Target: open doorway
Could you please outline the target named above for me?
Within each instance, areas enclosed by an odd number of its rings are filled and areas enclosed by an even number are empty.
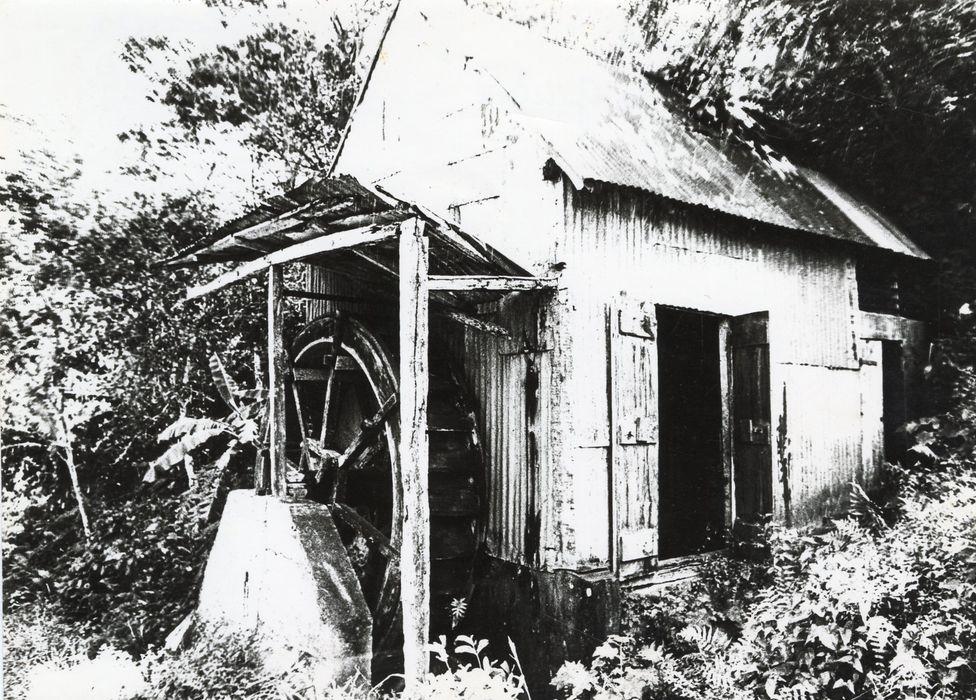
[[[882,349],[882,391],[883,411],[882,416],[884,435],[884,459],[890,462],[900,461],[908,447],[906,434],[903,427],[907,420],[905,389],[905,379],[903,363],[903,351],[901,341],[881,341]]]
[[[896,463],[903,457],[907,446],[907,437],[903,427],[907,419],[902,345],[897,341],[869,339],[864,341],[861,350],[861,366],[860,370],[862,421],[862,477],[870,481],[876,478],[884,461]]]
[[[721,548],[724,544],[726,503],[728,498],[723,455],[723,416],[727,399],[723,392],[722,365],[726,360],[720,337],[724,319],[720,316],[659,305],[656,310],[658,330],[659,405],[659,554],[661,559],[683,556]]]

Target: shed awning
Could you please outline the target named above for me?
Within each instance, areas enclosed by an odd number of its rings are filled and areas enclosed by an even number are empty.
[[[401,223],[414,217],[424,220],[430,241],[430,274],[441,300],[449,300],[456,292],[467,291],[466,300],[494,298],[500,291],[546,287],[545,281],[535,277],[498,251],[418,205],[400,200],[378,188],[366,188],[350,175],[311,180],[286,194],[267,200],[251,212],[221,227],[218,231],[163,262],[165,266],[178,267],[203,264],[235,262],[239,264],[205,284],[188,291],[191,299],[261,272],[271,266],[297,260],[322,265],[345,276],[365,282],[376,292],[395,291],[397,282],[397,234]],[[463,284],[449,284],[450,279],[463,280]]]

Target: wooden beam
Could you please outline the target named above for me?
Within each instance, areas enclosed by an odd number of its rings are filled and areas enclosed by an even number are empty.
[[[316,300],[361,303],[388,303],[389,299],[378,297],[341,295],[326,293],[321,293],[290,289],[284,289],[284,296],[287,298],[295,298]]]
[[[408,213],[393,210],[377,213],[356,215],[333,221],[326,221],[316,218],[306,221],[304,227],[290,230],[284,236],[296,244],[324,235],[329,235],[345,230],[365,227],[369,225],[376,226],[397,223],[408,217]]]
[[[187,300],[200,297],[255,275],[270,267],[314,255],[381,241],[394,237],[396,229],[392,226],[379,227],[369,226],[360,229],[338,232],[287,247],[243,264],[217,277],[208,283],[190,288],[187,292]]]
[[[399,275],[398,271],[375,259],[368,256],[364,251],[358,250],[351,251],[353,255],[383,272],[395,278]]]
[[[210,243],[204,250],[219,251],[235,246],[246,246],[250,243],[260,245],[269,242],[265,239],[278,236],[284,232],[305,225],[305,220],[296,216],[310,210],[317,202],[313,201],[281,213],[267,220],[249,226]]]
[[[415,218],[401,224],[399,243],[399,283],[400,407],[401,435],[400,456],[403,493],[403,521],[400,565],[403,620],[405,693],[409,695],[418,687],[428,670],[428,656],[430,596],[430,515],[428,495],[429,450],[427,428],[429,313],[429,296],[427,286],[429,266],[429,242],[422,222]]]
[[[276,264],[268,270],[267,322],[269,407],[268,411],[269,425],[269,453],[271,464],[271,475],[270,492],[277,497],[285,497],[287,490],[287,464],[285,454],[285,427],[286,423],[285,378],[287,371],[287,360],[284,347],[283,326],[285,302],[282,294],[283,282],[283,268]]]
[[[328,368],[302,368],[296,367],[288,375],[295,381],[310,381],[327,382],[330,373]],[[339,356],[335,367],[336,371],[356,371],[360,369],[358,364],[351,357],[343,356]]]
[[[552,278],[520,277],[510,276],[482,275],[448,276],[442,275],[430,275],[428,282],[428,289],[432,291],[448,291],[452,292],[471,291],[528,291],[552,289],[556,289],[556,280]]]
[[[506,328],[498,324],[488,320],[475,317],[453,310],[435,311],[434,314],[439,318],[446,318],[484,333],[507,338],[512,336]]]
[[[394,209],[385,211],[353,215],[336,220],[320,223],[331,231],[338,231],[355,228],[359,228],[368,225],[394,223],[402,221],[410,216],[410,212],[405,210]]]
[[[472,316],[453,309],[431,310],[432,315],[441,318],[447,319],[489,334],[504,337],[510,337],[509,331],[502,326],[489,320]],[[284,297],[292,298],[358,303],[388,304],[389,300],[381,297],[353,296],[311,292],[289,289],[284,289]],[[296,370],[297,377],[300,370]]]

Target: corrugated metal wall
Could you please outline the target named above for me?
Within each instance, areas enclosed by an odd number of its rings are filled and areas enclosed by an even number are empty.
[[[793,232],[764,229],[703,209],[674,204],[661,198],[634,191],[597,186],[591,191],[577,191],[566,183],[565,238],[557,244],[556,259],[567,264],[562,279],[569,290],[575,312],[567,315],[567,321],[576,324],[572,336],[605,337],[600,321],[603,306],[623,293],[632,300],[734,316],[769,310],[774,466],[774,507],[781,518],[789,500],[796,519],[813,519],[842,495],[861,466],[861,386],[858,373],[856,287],[853,256],[848,251]],[[573,422],[585,425],[606,412],[606,353],[574,353],[568,402],[577,412]],[[785,438],[777,454],[774,429],[782,423]],[[592,408],[594,400],[602,405],[600,411]]]
[[[346,278],[318,265],[307,264],[304,271],[307,276],[306,290],[314,293],[353,297],[364,294],[361,286]],[[349,313],[363,313],[369,310],[369,304],[345,301],[339,302],[324,300],[309,299],[305,300],[306,308],[306,318],[310,321],[325,313],[335,311],[337,308]]]
[[[552,350],[543,318],[546,299],[537,295],[513,296],[495,305],[493,317],[510,331],[512,337],[506,338],[471,329],[465,332],[465,369],[478,401],[479,418],[489,462],[489,498],[488,547],[492,554],[509,561],[539,566],[551,565],[555,551],[550,533],[553,527],[557,499],[553,498],[552,404],[546,399],[553,396],[552,377]]]
[[[537,260],[538,269],[562,263],[558,295],[515,295],[482,311],[510,330],[510,339],[467,328],[454,351],[461,356],[477,401],[489,467],[489,549],[496,557],[544,568],[608,566],[611,556],[611,523],[616,517],[620,533],[636,527],[631,549],[654,544],[657,492],[641,494],[644,503],[612,507],[610,485],[654,482],[657,459],[629,477],[610,473],[612,456],[608,391],[608,308],[665,305],[735,316],[758,311],[769,311],[770,377],[773,431],[773,493],[775,514],[783,518],[788,501],[794,521],[811,520],[835,505],[846,492],[848,482],[862,473],[862,382],[857,345],[864,321],[857,309],[853,255],[835,245],[825,245],[807,235],[765,229],[705,210],[674,204],[655,196],[612,188],[577,191],[564,183],[563,192],[549,196],[548,204],[532,214],[542,236],[554,236],[549,261]],[[352,286],[312,268],[310,282],[312,291],[353,294]],[[480,227],[501,226],[518,212],[500,205]],[[546,211],[564,198],[563,221],[551,224]],[[643,514],[648,499],[654,503],[652,517],[629,518],[630,511]],[[310,302],[312,316],[325,309],[323,302]],[[777,427],[783,437],[777,451]]]

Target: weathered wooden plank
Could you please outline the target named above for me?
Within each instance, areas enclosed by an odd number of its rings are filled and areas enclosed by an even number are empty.
[[[269,401],[269,453],[271,461],[271,494],[280,497],[286,496],[287,486],[287,464],[285,456],[285,429],[286,421],[285,378],[287,371],[287,358],[285,353],[283,333],[284,301],[282,294],[283,282],[283,269],[277,265],[270,268],[268,273],[267,322]]]
[[[363,227],[369,225],[395,223],[402,221],[411,215],[409,211],[395,209],[374,213],[357,214],[325,223],[325,225],[329,231],[337,231]]]
[[[772,511],[772,466],[770,365],[768,339],[768,312],[759,312],[733,318],[731,324],[733,413],[734,477],[734,506],[736,519],[754,520]]]
[[[430,275],[428,282],[428,289],[432,291],[528,291],[552,289],[556,289],[556,280],[552,278],[524,277],[489,275],[466,275],[460,276]]]
[[[294,368],[291,372],[291,376],[294,381],[317,381],[324,382],[328,381],[330,373],[329,368],[317,369],[319,368]],[[360,368],[352,358],[345,356],[338,356],[335,367],[336,371],[355,371]]]
[[[374,440],[383,428],[383,424],[398,401],[395,395],[390,395],[384,402],[373,416],[364,422],[359,432],[340,457],[337,466],[340,470],[346,468],[358,455],[364,451],[370,442]]]
[[[883,341],[877,340],[862,341],[860,352],[861,358],[861,367],[858,374],[861,391],[861,464],[857,472],[858,482],[863,485],[870,484],[884,461],[884,404]]]
[[[437,317],[447,318],[466,326],[482,332],[507,338],[510,337],[509,331],[499,324],[452,310],[436,312]]]
[[[720,353],[719,370],[720,393],[722,398],[721,407],[721,435],[723,474],[726,481],[725,485],[727,497],[725,501],[725,523],[727,528],[731,528],[734,523],[734,487],[733,442],[731,370],[731,327],[729,319],[723,319],[719,324],[719,340],[718,344]]]
[[[284,296],[288,298],[310,299],[313,300],[346,302],[356,303],[377,302],[384,302],[387,301],[379,297],[356,296],[322,293],[291,289],[284,290]]]
[[[404,644],[404,676],[406,692],[410,693],[422,680],[428,669],[427,647],[430,621],[430,514],[428,496],[428,472],[429,450],[427,432],[429,313],[428,274],[429,258],[429,243],[422,224],[417,218],[401,223],[399,245],[399,298],[401,440],[400,453],[403,493],[403,512],[401,558],[400,562]]]
[[[611,521],[614,538],[611,542],[612,565],[616,571],[623,571],[627,562],[654,556],[658,553],[658,367],[656,311],[653,305],[623,298],[610,305],[608,319],[608,373],[610,436],[610,453]]]
[[[370,226],[365,228],[339,232],[290,246],[240,265],[205,284],[190,288],[187,292],[187,299],[197,298],[253,276],[270,267],[314,255],[381,241],[391,238],[396,234],[393,226],[381,227]]]

